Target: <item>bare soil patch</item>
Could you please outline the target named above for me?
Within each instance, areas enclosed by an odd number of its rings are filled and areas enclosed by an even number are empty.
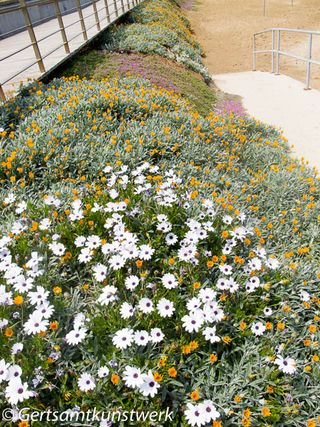
[[[205,62],[212,74],[229,73],[243,71],[248,71],[252,69],[252,39],[253,33],[273,27],[283,27],[287,28],[320,30],[320,0],[293,0],[293,7],[290,0],[266,0],[266,16],[263,16],[263,0],[201,0],[195,9],[186,11],[187,16],[190,20],[197,37],[204,48],[206,55]],[[307,35],[287,33],[281,40],[282,50],[290,51],[302,56],[307,56]],[[306,64],[291,58],[281,57],[281,63],[280,72],[286,74],[304,82],[306,75]],[[271,67],[271,55],[259,55],[257,63],[257,69],[263,71],[269,71]],[[320,89],[320,66],[312,66],[312,87]],[[320,36],[314,37],[313,55],[316,60],[320,61]],[[258,47],[271,49],[271,35],[267,36],[261,36]]]

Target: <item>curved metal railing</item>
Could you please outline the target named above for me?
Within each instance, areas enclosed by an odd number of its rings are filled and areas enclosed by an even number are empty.
[[[306,62],[307,65],[306,70],[306,89],[310,89],[311,69],[312,64],[316,65],[320,65],[320,60],[315,60],[313,57],[313,41],[315,36],[320,36],[320,31],[283,28],[273,28],[258,32],[253,35],[253,71],[256,71],[256,58],[257,54],[262,54],[271,53],[271,72],[273,73],[280,74],[280,57],[283,56],[290,57],[300,61]],[[304,57],[281,49],[281,34],[286,33],[284,32],[299,33],[309,35],[308,42],[306,47],[307,55]],[[271,49],[257,50],[257,36],[267,33],[271,33]]]

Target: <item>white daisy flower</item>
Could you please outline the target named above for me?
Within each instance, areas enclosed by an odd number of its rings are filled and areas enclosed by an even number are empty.
[[[108,285],[103,288],[102,292],[97,301],[102,305],[107,305],[111,302],[115,301],[117,297],[116,298],[117,291],[118,291],[116,287],[109,285]]]
[[[271,316],[272,314],[272,309],[269,307],[265,307],[263,313],[264,311],[264,315],[267,316]]]
[[[144,330],[139,330],[141,331],[136,331],[134,334],[134,340],[137,345],[143,346],[147,345],[150,339],[148,332]]]
[[[113,344],[119,349],[125,349],[131,345],[134,339],[134,333],[132,329],[127,328],[123,328],[123,329],[117,331],[113,337],[112,340]]]
[[[103,366],[101,367],[100,367],[97,373],[99,378],[106,378],[109,374],[110,371],[108,367],[107,366]]]
[[[151,370],[146,374],[142,374],[142,377],[143,383],[138,387],[140,392],[145,396],[148,396],[153,397],[157,394],[159,387],[160,389],[160,384],[154,380],[154,378]]]
[[[253,323],[251,327],[251,331],[252,331],[254,335],[258,336],[262,336],[266,329],[265,325],[261,322],[255,322],[257,323]]]
[[[27,383],[22,383],[20,379],[21,378],[15,378],[8,383],[8,385],[5,390],[5,395],[8,402],[12,405],[17,405],[18,403],[28,399],[32,396],[33,396],[33,392],[31,392],[28,388],[28,387]]]
[[[205,419],[207,423],[217,420],[220,416],[220,414],[216,409],[211,400],[206,400],[199,404],[199,406],[200,412],[203,413]]]
[[[173,303],[169,300],[165,298],[161,298],[158,303],[157,305],[157,309],[160,316],[163,317],[172,317],[173,314],[175,310]]]
[[[187,421],[190,426],[195,426],[200,427],[206,424],[207,424],[207,417],[204,412],[200,405],[195,405],[191,403],[187,403],[187,408],[184,412]]]
[[[126,366],[124,371],[123,374],[123,380],[125,383],[127,387],[134,388],[139,387],[144,383],[143,379],[142,374],[140,369],[135,367],[130,366]]]
[[[101,264],[98,264],[93,267],[93,273],[94,277],[97,282],[102,282],[106,279],[107,275],[107,271],[108,271],[107,267],[100,263]]]
[[[210,343],[220,342],[219,341],[221,340],[220,337],[216,336],[216,327],[214,326],[212,327],[207,327],[203,330],[203,334],[206,340],[211,342]]]
[[[174,275],[170,273],[167,273],[161,278],[163,286],[167,289],[171,289],[176,288],[179,284]]]
[[[36,311],[30,315],[27,321],[24,325],[23,328],[27,335],[35,335],[40,333],[41,332],[45,332],[48,326],[49,322],[47,319],[43,319],[41,315]]]
[[[204,321],[202,311],[198,310],[188,315],[186,315],[182,317],[183,326],[186,331],[190,333],[194,332],[198,332]]]
[[[131,291],[135,289],[139,284],[140,279],[139,278],[138,276],[132,275],[125,279],[125,285],[127,289]]]
[[[7,380],[10,364],[8,363],[3,359],[1,359],[0,362],[0,385],[2,381]]]
[[[87,333],[87,329],[85,328],[81,328],[80,326],[80,328],[72,330],[67,334],[65,338],[67,343],[70,345],[76,345],[83,341],[86,337]]]
[[[141,259],[146,260],[150,260],[152,256],[155,251],[150,245],[141,245],[140,247],[139,256]]]
[[[178,237],[173,233],[168,233],[165,238],[166,244],[169,246],[173,245],[178,242]]]
[[[62,243],[52,243],[48,245],[48,246],[53,253],[54,255],[59,256],[63,256],[65,252],[66,248],[65,247]]]
[[[125,264],[125,260],[126,261],[122,256],[118,255],[114,255],[109,259],[109,263],[112,269],[114,270],[118,270],[122,268]]]
[[[297,368],[296,367],[296,361],[292,358],[284,358],[280,355],[278,355],[277,358],[274,363],[278,366],[281,371],[288,374],[294,374]]]
[[[152,300],[148,298],[141,298],[138,304],[138,309],[144,313],[147,314],[151,313],[154,309]]]
[[[123,319],[127,319],[133,316],[134,314],[134,307],[130,304],[126,302],[124,302],[121,306],[120,310],[120,314]]]
[[[160,328],[152,328],[150,332],[150,338],[153,343],[158,343],[162,341],[164,337],[164,335]]]
[[[83,373],[79,378],[77,384],[78,382],[78,386],[81,391],[86,392],[94,390],[96,386],[95,383],[94,379],[91,375],[87,373]]]

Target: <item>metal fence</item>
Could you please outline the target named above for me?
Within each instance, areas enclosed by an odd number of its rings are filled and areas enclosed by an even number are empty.
[[[73,0],[74,4],[73,9],[75,12],[68,15],[68,24],[64,24],[65,17],[61,12],[60,4],[61,0],[34,0],[26,2],[26,0],[18,0],[20,2],[4,9],[0,9],[0,14],[11,13],[14,11],[22,13],[25,25],[22,35],[24,41],[31,41],[22,46],[17,46],[3,57],[0,57],[0,65],[5,66],[7,63],[5,79],[0,74],[0,99],[5,100],[6,96],[3,86],[8,83],[12,82],[15,78],[29,70],[36,65],[40,76],[47,72],[56,65],[61,63],[92,40],[98,34],[121,16],[144,0],[90,0],[84,4],[77,0]],[[55,15],[54,19],[57,24],[57,29],[41,37],[36,37],[37,22],[32,22],[29,11],[31,7],[47,5],[51,3],[54,7]],[[27,50],[32,48],[32,61],[26,64],[24,63],[23,67],[16,69],[16,63],[10,63],[15,65],[14,72],[8,74],[7,69],[9,65],[8,60],[13,60]],[[48,51],[42,51],[41,42],[52,45],[52,48]],[[46,68],[45,58],[50,58],[56,63]],[[77,42],[76,46],[71,46],[72,42],[77,38],[81,38],[81,42]],[[58,50],[63,48],[63,53],[53,56]],[[0,41],[3,43],[10,38]],[[23,58],[19,62],[25,62]],[[79,28],[75,28],[77,23]],[[47,42],[51,38],[50,43]]]
[[[291,29],[285,28],[272,28],[254,34],[253,39],[253,71],[256,71],[256,60],[257,54],[264,54],[271,53],[271,72],[280,75],[280,57],[283,56],[290,57],[300,61],[306,62],[306,85],[305,89],[310,89],[311,69],[312,64],[320,66],[320,61],[313,59],[313,41],[315,36],[320,36],[320,31]],[[282,50],[281,35],[286,32],[297,33],[308,35],[308,42],[306,45],[306,57]],[[257,50],[257,37],[267,33],[271,33],[271,49]]]

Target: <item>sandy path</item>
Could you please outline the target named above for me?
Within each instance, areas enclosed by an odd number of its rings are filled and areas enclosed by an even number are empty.
[[[252,72],[231,73],[218,75],[213,76],[216,84],[218,88],[228,93],[241,95],[243,107],[253,116],[257,119],[279,128],[283,130],[284,135],[288,140],[289,144],[295,146],[292,150],[292,155],[299,158],[303,157],[310,165],[320,169],[320,91],[316,90],[307,91],[303,90],[303,83],[284,75],[276,76],[270,73],[256,71]]]
[[[320,0],[293,0],[294,6],[291,6],[291,0],[266,0],[266,16],[263,16],[263,0],[201,0],[196,9],[186,12],[198,39],[204,48],[207,57],[205,61],[211,73],[216,74],[243,71],[248,71],[252,69],[252,33],[273,27],[299,28],[320,30]],[[282,48],[305,56],[307,52],[306,36],[289,34],[283,38]],[[305,64],[292,59],[281,58],[281,72],[305,82]],[[271,65],[270,55],[260,55],[257,64],[257,69],[269,72]],[[311,87],[320,88],[320,67],[313,66],[312,75],[313,79]],[[320,61],[320,36],[315,38],[314,45],[314,58]],[[267,38],[262,36],[258,47],[271,48],[271,37]]]

